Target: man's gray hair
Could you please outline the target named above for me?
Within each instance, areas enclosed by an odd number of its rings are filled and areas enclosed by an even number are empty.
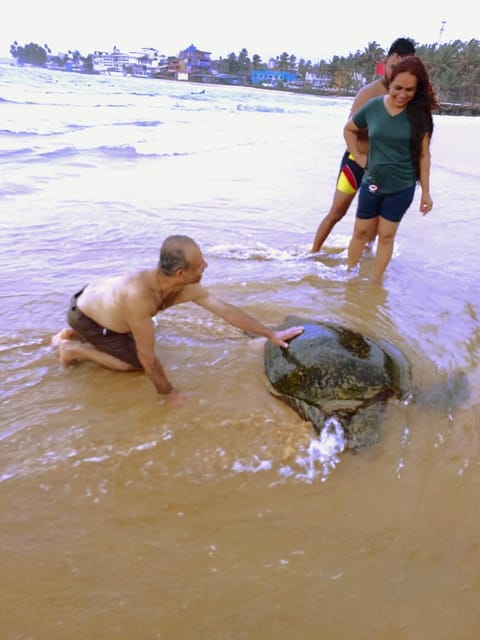
[[[164,275],[171,276],[175,274],[178,269],[187,269],[189,265],[186,255],[185,250],[187,246],[196,246],[195,241],[190,237],[182,235],[171,235],[165,239],[161,247],[158,268]]]

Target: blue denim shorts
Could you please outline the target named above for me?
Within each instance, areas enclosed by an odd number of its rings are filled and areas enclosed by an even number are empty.
[[[408,188],[398,192],[387,194],[378,194],[378,192],[370,192],[368,184],[362,183],[359,191],[357,211],[356,217],[365,220],[379,216],[390,222],[399,223],[407,210],[412,203],[415,191],[415,184]]]

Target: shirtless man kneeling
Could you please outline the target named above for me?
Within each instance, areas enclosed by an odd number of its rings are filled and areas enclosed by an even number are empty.
[[[288,348],[288,340],[302,333],[303,327],[294,327],[281,331],[273,331],[242,310],[211,295],[207,289],[200,284],[204,270],[208,266],[197,243],[189,237],[181,235],[172,235],[165,240],[161,248],[158,268],[95,280],[73,296],[66,318],[71,328],[65,328],[53,337],[52,344],[58,347],[61,361],[64,366],[80,360],[87,360],[117,371],[144,370],[152,381],[158,393],[166,396],[171,400],[178,400],[178,392],[170,383],[160,361],[155,352],[155,334],[153,318],[158,312],[174,305],[189,302],[194,302],[239,329],[265,337],[283,348]]]

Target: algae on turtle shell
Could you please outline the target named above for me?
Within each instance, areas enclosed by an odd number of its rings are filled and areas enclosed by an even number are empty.
[[[371,446],[379,440],[382,412],[388,398],[406,396],[412,392],[411,369],[407,358],[393,345],[383,340],[378,342],[342,326],[289,315],[278,329],[283,329],[296,325],[302,325],[305,332],[290,341],[289,349],[283,349],[268,341],[265,346],[265,370],[269,383],[270,391],[281,398],[305,419],[310,421],[319,433],[329,417],[334,416],[340,421],[344,430],[346,446],[352,449],[359,449]]]

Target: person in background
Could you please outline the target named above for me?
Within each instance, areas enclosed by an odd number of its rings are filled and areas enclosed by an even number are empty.
[[[181,399],[178,392],[170,382],[155,351],[155,334],[153,318],[158,312],[177,304],[193,302],[213,313],[232,325],[245,331],[265,337],[283,348],[288,348],[288,340],[303,332],[303,327],[294,327],[281,331],[273,331],[242,310],[215,297],[200,284],[204,270],[208,266],[197,243],[188,236],[173,235],[166,238],[162,245],[157,268],[94,280],[72,297],[67,315],[70,328],[63,329],[52,338],[52,344],[58,347],[61,363],[66,366],[76,361],[92,361],[102,366],[118,371],[142,370],[149,376],[157,391],[174,401]]]
[[[417,181],[421,187],[420,210],[424,216],[432,209],[433,203],[430,194],[430,143],[433,130],[432,111],[438,106],[426,68],[418,57],[410,56],[401,60],[393,70],[387,95],[374,98],[364,105],[346,124],[344,134],[348,149],[355,157],[360,167],[366,167],[360,188],[353,236],[348,247],[348,270],[354,269],[358,262],[367,239],[377,230],[378,242],[373,271],[373,280],[379,281],[391,259],[395,238],[401,219],[412,202]],[[362,133],[367,127],[369,135],[368,157],[361,145]]]
[[[330,209],[319,225],[311,249],[311,254],[319,251],[335,225],[345,216],[356,194],[362,179],[364,169],[356,161],[350,151],[346,150],[342,158],[334,196]],[[384,76],[361,88],[354,99],[350,113],[351,118],[367,101],[374,97],[386,95],[393,70],[400,60],[406,56],[415,54],[415,48],[413,42],[406,38],[398,38],[392,44],[384,61]],[[368,149],[368,131],[362,131],[359,147],[362,152],[366,153]],[[373,241],[376,235],[373,230],[372,237],[368,240]]]

